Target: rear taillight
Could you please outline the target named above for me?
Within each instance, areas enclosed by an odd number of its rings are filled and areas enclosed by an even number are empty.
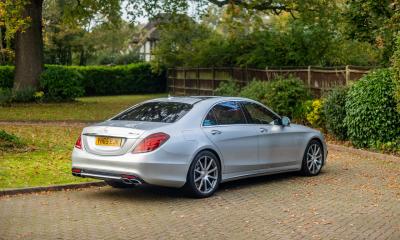
[[[81,136],[79,136],[76,142],[74,147],[80,149],[82,149],[82,143]]]
[[[153,151],[159,147],[169,139],[169,135],[164,133],[155,133],[150,135],[145,138],[137,145],[133,151],[133,153],[142,153],[149,152]]]

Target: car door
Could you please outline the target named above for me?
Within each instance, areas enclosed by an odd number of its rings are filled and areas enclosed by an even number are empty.
[[[216,146],[222,154],[224,167],[224,173],[239,173],[254,170],[259,168],[258,151],[258,132],[255,127],[247,124],[247,121],[239,103],[235,101],[226,101],[217,104],[209,111],[203,123],[203,129],[208,137]]]
[[[259,137],[258,141],[259,145],[258,152],[261,168],[268,169],[279,168],[296,165],[297,163],[299,139],[298,135],[290,126],[284,126],[275,124],[280,117],[273,113],[263,106],[254,102],[242,102],[243,107],[248,117],[250,123],[258,126],[259,132]]]

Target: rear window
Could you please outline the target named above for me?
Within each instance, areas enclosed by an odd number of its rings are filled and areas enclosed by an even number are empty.
[[[175,102],[148,102],[126,111],[120,114],[111,120],[143,121],[150,122],[157,122],[172,123],[178,120],[191,110],[192,106],[191,104]]]

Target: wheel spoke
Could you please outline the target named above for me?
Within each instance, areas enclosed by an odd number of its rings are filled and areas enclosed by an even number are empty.
[[[204,168],[203,164],[201,160],[199,160],[199,162],[201,170],[204,170]]]
[[[217,177],[209,175],[208,174],[208,178],[215,179],[216,181]]]
[[[209,184],[210,188],[209,188],[210,190],[213,186],[211,183],[209,179],[205,179],[205,181]]]
[[[320,152],[320,148],[318,146],[315,154],[316,155],[318,155]]]
[[[208,174],[212,173],[217,170],[217,167],[214,168],[207,172],[210,173]]]
[[[206,168],[207,171],[209,168],[210,168],[214,161],[213,159],[210,159],[210,161]]]
[[[203,177],[201,175],[193,181],[197,182],[202,179],[202,178]]]

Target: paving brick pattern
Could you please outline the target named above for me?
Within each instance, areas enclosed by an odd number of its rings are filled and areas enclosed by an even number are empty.
[[[224,184],[214,197],[206,199],[189,199],[178,190],[155,187],[143,187],[126,190],[119,190],[106,187],[5,197],[0,199],[0,239],[229,239],[400,239],[400,161],[384,161],[344,152],[330,151],[328,163],[321,175],[312,178],[302,177],[295,174],[285,174],[242,180]]]

